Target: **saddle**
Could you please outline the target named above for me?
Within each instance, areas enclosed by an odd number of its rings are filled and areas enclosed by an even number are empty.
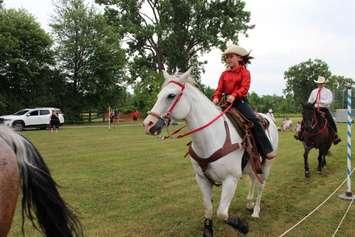
[[[260,183],[263,183],[262,170],[262,163],[264,159],[259,154],[256,144],[255,139],[251,131],[252,126],[253,128],[253,123],[243,116],[240,112],[233,108],[225,113],[230,120],[240,136],[242,137],[242,143],[231,143],[229,126],[225,120],[224,123],[226,134],[226,138],[223,147],[213,153],[210,157],[206,158],[199,157],[195,152],[192,147],[192,143],[190,142],[187,144],[188,150],[184,157],[188,155],[198,163],[204,174],[207,179],[213,184],[218,186],[221,184],[216,184],[208,175],[206,171],[210,163],[217,160],[222,157],[231,152],[238,149],[242,146],[245,150],[244,154],[242,158],[242,168],[244,168],[249,160],[253,171]],[[258,115],[258,118],[263,128],[265,129],[269,127],[269,121],[266,119]],[[223,104],[219,106],[224,110],[228,107],[228,104]]]
[[[253,123],[237,110],[235,108],[231,108],[226,114],[242,138],[242,145],[246,152],[244,154],[243,159],[245,163],[250,159],[251,166],[255,174],[258,176],[258,174],[262,174],[262,163],[265,158],[259,154],[255,139],[251,130],[253,126]],[[260,123],[265,130],[269,127],[269,121],[261,116],[257,115]]]

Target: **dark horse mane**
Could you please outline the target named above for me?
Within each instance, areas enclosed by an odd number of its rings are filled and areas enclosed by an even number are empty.
[[[315,131],[320,129],[326,124],[324,124],[326,121],[325,117],[322,112],[315,108],[314,103],[305,103],[307,104],[303,104],[303,107],[302,116],[305,123],[304,125],[306,130],[311,130]],[[306,125],[306,120],[307,122],[310,118],[312,119],[314,118],[310,116],[314,116],[316,117],[316,121],[313,122],[316,122],[315,126],[311,129],[309,129]]]
[[[310,110],[314,110],[315,109],[314,104],[315,103],[307,103],[303,104],[303,109]]]

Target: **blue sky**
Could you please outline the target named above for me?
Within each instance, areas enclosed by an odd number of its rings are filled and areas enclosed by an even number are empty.
[[[355,79],[355,1],[351,0],[271,0],[267,1],[253,0],[246,0],[246,9],[251,11],[251,24],[255,24],[255,29],[248,31],[249,37],[240,37],[239,45],[251,51],[255,58],[249,67],[252,77],[251,90],[261,95],[281,95],[285,85],[283,74],[289,67],[307,60],[318,58],[326,62],[333,74],[345,76]],[[23,0],[5,0],[5,8],[25,8],[36,17],[44,29],[49,31],[48,25],[53,11],[52,0],[37,0],[33,1]],[[206,71],[201,82],[214,88],[216,87],[220,73],[224,70],[224,66],[220,61],[221,50],[215,49],[208,54],[201,57],[209,62],[205,67]],[[95,0],[87,0],[91,5]]]

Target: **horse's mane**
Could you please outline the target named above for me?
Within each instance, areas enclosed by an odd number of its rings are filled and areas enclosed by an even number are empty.
[[[196,86],[198,85],[191,75],[189,71],[188,71],[184,73],[182,73],[178,72],[173,75],[170,75],[166,73],[164,73],[165,80],[162,86],[162,88],[168,84],[170,80],[171,80],[180,81],[178,82],[189,84],[189,85],[195,92],[199,93],[202,97],[203,98],[210,102],[210,103],[214,105],[210,99]]]
[[[322,121],[323,119],[322,113],[318,111],[319,110],[315,108],[314,103],[307,103],[303,105],[303,111],[307,113],[308,114],[315,113],[317,118],[318,122]],[[305,120],[305,117],[304,118]]]
[[[187,77],[184,73],[178,72],[173,75],[169,75],[169,79],[167,79],[167,77],[162,86],[163,87],[172,79],[176,80],[180,82],[187,83],[195,87],[196,87],[196,83],[197,84],[190,74],[187,75]]]
[[[312,103],[306,103],[303,105],[303,109],[309,110],[313,110],[314,108],[314,104]]]

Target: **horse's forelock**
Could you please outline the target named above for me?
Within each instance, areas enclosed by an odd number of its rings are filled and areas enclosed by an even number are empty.
[[[303,109],[306,110],[314,110],[314,105],[311,103],[307,103],[303,105]]]
[[[176,73],[173,75],[171,75],[164,71],[164,76],[165,80],[163,84],[163,87],[167,85],[171,80],[177,81],[183,83],[188,83],[194,86],[196,85],[196,83],[192,76],[191,76],[189,71],[188,71],[184,73],[179,73],[181,72]]]

